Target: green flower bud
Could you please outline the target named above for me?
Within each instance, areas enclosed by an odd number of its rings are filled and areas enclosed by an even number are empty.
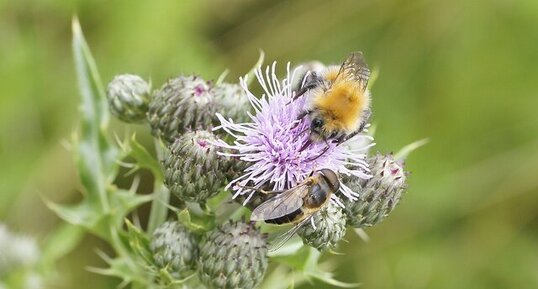
[[[171,143],[179,136],[186,131],[200,129],[207,129],[212,123],[216,110],[213,94],[211,92],[211,84],[197,76],[179,76],[178,78],[171,79],[158,90],[154,94],[153,98],[149,105],[148,119],[152,129],[152,134],[157,137],[160,137],[167,142]]]
[[[198,263],[198,275],[201,282],[208,288],[217,288],[232,289],[237,288],[248,289],[255,288],[262,280],[268,264],[266,236],[262,234],[251,224],[229,222],[219,226],[211,232],[208,232],[204,241],[200,248],[200,257]]]
[[[138,75],[124,74],[115,76],[113,80],[108,84],[107,91],[107,99],[111,113],[121,120],[129,123],[140,122],[145,119],[150,99],[150,85]]]
[[[385,219],[398,203],[402,195],[406,188],[406,175],[402,163],[394,159],[392,155],[384,155],[378,154],[369,158],[368,162],[371,170],[372,178],[367,180],[357,179],[344,179],[343,182],[354,191],[359,192],[360,196],[355,202],[344,199],[345,208],[345,212],[347,216],[348,225],[359,228],[373,226]]]
[[[297,233],[303,240],[304,243],[321,251],[328,249],[334,248],[340,240],[344,237],[346,230],[346,218],[342,208],[330,201],[326,206],[313,216],[313,220],[315,227],[312,226],[311,222],[308,222],[299,229]]]
[[[185,201],[201,202],[216,195],[219,191],[226,183],[227,179],[227,175],[231,169],[233,162],[229,157],[222,156],[217,154],[217,150],[222,150],[214,145],[217,140],[213,133],[208,131],[197,131],[186,133],[176,140],[165,153],[162,163],[164,174],[164,182],[168,189],[179,198]]]
[[[240,123],[248,121],[250,119],[247,113],[250,109],[249,101],[245,91],[241,86],[237,84],[222,83],[215,86],[212,91],[216,102],[219,108],[219,112],[227,119],[231,118],[235,123]]]
[[[165,269],[173,276],[177,278],[185,277],[189,271],[195,270],[196,266],[196,261],[198,257],[197,238],[182,225],[175,221],[169,221],[164,223],[155,230],[150,245],[151,250],[153,253],[155,263],[160,269]]]

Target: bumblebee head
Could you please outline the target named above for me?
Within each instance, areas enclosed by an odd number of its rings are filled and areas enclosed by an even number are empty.
[[[326,121],[328,118],[319,113],[315,112],[311,114],[310,134],[310,138],[314,141],[326,141],[326,140],[339,138],[343,134],[342,130],[335,125],[335,121]]]

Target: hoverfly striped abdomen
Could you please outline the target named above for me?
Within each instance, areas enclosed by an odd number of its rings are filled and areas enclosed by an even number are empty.
[[[282,224],[293,223],[297,220],[300,220],[304,214],[302,208],[300,208],[284,216],[272,219],[268,219],[264,221],[267,223],[278,224]]]

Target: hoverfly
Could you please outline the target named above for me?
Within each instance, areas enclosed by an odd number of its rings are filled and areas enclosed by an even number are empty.
[[[280,241],[277,245],[272,247],[272,251],[276,250],[286,242],[296,233],[298,229],[309,221],[315,213],[316,213],[330,201],[331,195],[337,192],[340,186],[337,174],[333,171],[329,169],[322,169],[315,172],[301,183],[289,189],[282,192],[261,204],[253,210],[250,221],[263,221],[274,224],[294,224],[294,227],[279,237]],[[261,191],[266,194],[273,192]]]

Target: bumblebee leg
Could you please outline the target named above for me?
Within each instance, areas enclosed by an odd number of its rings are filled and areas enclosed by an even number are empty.
[[[301,120],[312,112],[313,111],[308,110],[304,110],[306,111],[302,111],[297,117],[297,120]]]
[[[319,155],[314,158],[309,159],[306,161],[313,161],[317,159],[327,152],[330,147],[330,146],[326,139],[325,141],[326,147],[324,149]]]
[[[368,107],[368,109],[364,111],[361,121],[358,131],[358,132],[362,132],[367,124],[370,117],[372,113],[370,109]]]
[[[337,146],[347,141],[352,138],[358,134],[363,130],[359,129],[348,135],[338,139],[337,142]]]
[[[301,124],[303,118],[310,114],[312,112],[308,110],[304,110],[306,111],[302,111],[297,117],[296,122],[290,129],[294,129],[295,128],[300,124]],[[303,133],[302,131],[301,134]]]
[[[303,86],[305,87],[300,88],[293,97],[291,102],[290,103],[298,98],[308,91],[311,88],[307,86]]]
[[[315,72],[311,71],[305,77],[304,81],[304,85],[298,90],[297,90],[295,95],[293,96],[292,101],[296,100],[298,98],[304,94],[309,90],[314,88],[318,86],[321,81],[317,74]]]
[[[312,144],[312,140],[310,138],[308,139],[307,140],[299,150],[299,152],[301,152],[305,149]]]

